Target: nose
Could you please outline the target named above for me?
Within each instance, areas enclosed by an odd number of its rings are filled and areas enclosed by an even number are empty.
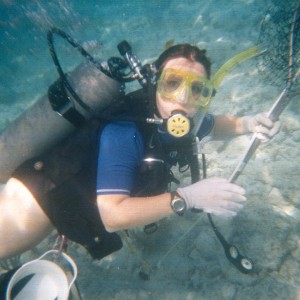
[[[186,86],[185,88],[183,88],[181,92],[179,94],[176,100],[179,103],[183,104],[187,104],[188,102],[188,90]]]

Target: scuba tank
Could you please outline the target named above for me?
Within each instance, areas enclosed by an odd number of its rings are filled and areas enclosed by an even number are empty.
[[[139,70],[139,76],[142,76],[139,61],[132,53],[129,44],[125,41],[119,44],[121,54],[128,56],[124,59],[113,57],[101,63],[97,61],[66,33],[56,28],[52,28],[47,34],[49,48],[55,65],[59,74],[59,79],[50,86],[47,96],[45,95],[19,117],[0,134],[0,182],[5,183],[18,165],[30,158],[38,155],[53,146],[66,137],[76,129],[92,118],[100,118],[106,112],[111,112],[117,104],[124,92],[124,83],[135,79],[132,74]],[[72,72],[65,74],[62,69],[59,62],[54,48],[53,39],[54,33],[65,39],[85,57],[87,61],[78,66]],[[130,72],[125,72],[126,68],[131,68]]]

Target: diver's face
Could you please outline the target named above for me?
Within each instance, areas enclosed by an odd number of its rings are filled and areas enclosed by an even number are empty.
[[[199,88],[198,86],[190,86],[191,82],[195,82],[194,78],[196,79],[201,78],[205,81],[207,77],[205,69],[203,65],[197,62],[192,62],[184,58],[176,58],[167,62],[164,68],[163,73],[164,70],[173,72],[175,80],[170,79],[167,87],[165,88],[167,91],[165,92],[158,88],[156,94],[156,104],[159,112],[162,118],[166,119],[170,117],[173,111],[181,111],[185,113],[188,117],[193,117],[196,113],[199,108],[199,105],[191,100],[193,91],[196,94]],[[178,82],[178,78],[180,79],[181,76],[185,81],[182,85],[177,88]],[[168,88],[170,88],[171,92],[168,94]],[[169,98],[174,95],[173,99]],[[174,89],[174,92],[171,90]],[[171,95],[170,97],[167,96]]]

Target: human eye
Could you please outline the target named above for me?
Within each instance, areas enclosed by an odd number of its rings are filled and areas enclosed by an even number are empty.
[[[210,95],[211,90],[207,87],[204,87],[202,91],[202,96],[205,97],[209,97]]]
[[[178,89],[182,82],[182,78],[175,76],[169,76],[165,81],[165,82],[164,86],[167,91],[169,92],[176,91],[174,90]]]
[[[204,85],[203,83],[199,81],[196,81],[191,84],[191,90],[193,97],[200,97],[202,94],[204,89]]]

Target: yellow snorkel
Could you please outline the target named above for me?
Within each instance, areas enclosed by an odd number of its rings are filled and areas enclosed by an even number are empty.
[[[238,54],[231,58],[221,66],[217,72],[216,72],[211,81],[214,89],[214,93],[212,93],[212,96],[206,107],[201,107],[198,111],[195,117],[196,118],[195,122],[195,126],[193,130],[193,133],[195,137],[201,125],[206,112],[207,112],[210,105],[212,99],[222,82],[225,76],[229,73],[239,64],[253,57],[257,56],[262,53],[257,45],[254,47],[250,48]]]
[[[257,46],[246,50],[236,55],[223,64],[213,77],[213,79],[212,79],[215,90],[217,90],[222,82],[224,77],[229,73],[239,64],[253,57],[258,56],[261,52],[258,46]]]

